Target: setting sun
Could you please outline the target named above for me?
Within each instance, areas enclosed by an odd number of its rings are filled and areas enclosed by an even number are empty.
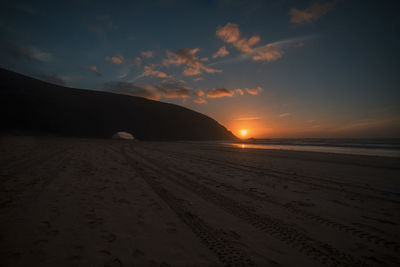
[[[247,135],[247,130],[243,129],[244,130],[240,130],[241,137],[242,135],[243,137]]]

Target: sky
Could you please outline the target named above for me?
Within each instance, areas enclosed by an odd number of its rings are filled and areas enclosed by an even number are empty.
[[[340,0],[321,1],[257,0],[183,1],[82,1],[3,1],[0,13],[0,66],[39,79],[65,86],[140,96],[155,100],[177,104],[210,116],[239,136],[241,130],[247,130],[246,137],[269,138],[400,138],[400,17],[393,1],[362,1]]]

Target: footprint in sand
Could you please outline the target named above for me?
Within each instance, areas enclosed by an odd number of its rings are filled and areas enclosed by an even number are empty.
[[[34,244],[37,245],[43,245],[48,243],[48,240],[46,239],[42,239],[35,241]]]
[[[146,254],[144,252],[138,249],[136,249],[132,252],[132,256],[135,258],[138,257],[142,257]]]
[[[114,258],[114,259],[105,264],[104,263],[104,267],[122,267],[123,265],[121,261],[117,258]]]
[[[122,204],[130,204],[130,201],[127,200],[123,198],[121,198],[117,200],[114,199],[114,202]]]
[[[57,206],[53,206],[50,211],[56,216],[54,217],[59,217],[60,216],[60,212],[58,207]]]
[[[173,234],[177,232],[177,229],[175,228],[168,227],[167,230],[168,233]]]
[[[112,254],[108,251],[106,250],[100,250],[97,252],[99,252],[104,255],[109,256]]]
[[[103,231],[102,238],[103,238],[110,243],[114,242],[116,239],[116,235],[110,232],[103,230],[102,233]]]

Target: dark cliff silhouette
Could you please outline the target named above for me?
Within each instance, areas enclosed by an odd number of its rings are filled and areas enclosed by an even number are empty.
[[[1,118],[0,129],[3,133],[40,134],[65,136],[109,138],[118,131],[127,131],[140,140],[236,140],[235,136],[216,121],[205,115],[177,105],[154,101],[139,97],[123,95],[113,93],[69,88],[55,85],[0,68],[0,104]]]

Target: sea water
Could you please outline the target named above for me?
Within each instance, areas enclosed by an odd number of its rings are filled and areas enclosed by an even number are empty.
[[[396,157],[400,157],[400,138],[390,139],[308,139],[257,139],[247,140],[243,142],[225,142],[221,144],[233,147],[236,147],[244,149],[249,149],[253,148],[260,149],[277,149],[284,150],[307,151],[321,152],[345,154],[367,155],[374,156]]]

